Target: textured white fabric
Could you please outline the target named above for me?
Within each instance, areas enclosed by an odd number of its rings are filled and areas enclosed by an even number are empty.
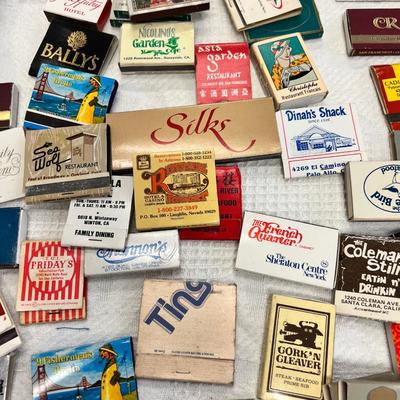
[[[139,392],[141,400],[233,399],[255,397],[265,322],[267,297],[274,293],[331,301],[331,292],[271,278],[233,271],[237,245],[229,242],[185,242],[181,244],[182,256],[182,271],[172,275],[168,273],[128,275],[89,280],[88,321],[20,327],[23,345],[18,353],[11,400],[26,400],[31,398],[30,354],[37,352],[104,340],[124,335],[132,335],[137,342],[138,317],[143,279],[151,277],[208,279],[236,282],[238,286],[237,344],[235,385],[231,386],[219,386],[143,380],[139,380]],[[284,181],[280,160],[240,163],[243,179],[244,209],[257,211],[339,228],[349,233],[386,234],[400,227],[395,223],[350,223],[346,220],[343,177],[339,176]],[[358,107],[362,132],[368,158],[372,160],[390,159],[387,131],[376,94],[369,76],[368,66],[372,64],[398,62],[398,57],[346,57],[341,17],[346,7],[389,7],[391,3],[338,3],[333,0],[317,0],[325,30],[323,39],[307,41],[330,91],[326,104],[351,101]],[[19,124],[22,122],[34,81],[27,73],[32,59],[47,29],[48,23],[42,11],[44,0],[0,0],[0,81],[14,81],[20,90]],[[336,377],[352,377],[387,371],[390,363],[383,323],[354,318],[339,317],[337,322],[334,372]],[[118,53],[103,74],[118,79],[120,84],[113,110],[121,111],[179,105],[195,104],[195,74],[153,74],[121,75],[117,65]],[[233,29],[222,0],[212,0],[211,11],[194,15],[197,43],[241,40],[241,36]],[[66,218],[68,203],[56,203],[29,207],[29,239],[60,239]],[[18,271],[0,272],[0,287],[16,320],[15,305]],[[263,91],[252,68],[254,97],[263,97]],[[59,330],[60,326],[90,328],[87,330]],[[119,35],[119,29],[110,27],[108,22],[105,31]],[[24,205],[22,201],[3,205]]]

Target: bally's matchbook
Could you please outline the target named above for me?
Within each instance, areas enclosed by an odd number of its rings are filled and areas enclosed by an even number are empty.
[[[241,235],[236,262],[236,269],[243,270],[329,289],[333,289],[335,279],[339,234],[337,229],[310,224],[271,216],[252,212],[245,212]]]
[[[277,122],[282,150],[282,159],[285,179],[301,177],[306,177],[330,175],[342,173],[347,162],[365,160],[359,126],[356,113],[352,104],[344,104],[342,105],[310,107],[295,109],[282,110],[277,113]]]

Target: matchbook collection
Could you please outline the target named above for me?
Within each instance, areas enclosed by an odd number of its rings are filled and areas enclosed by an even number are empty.
[[[232,385],[235,381],[237,297],[241,289],[236,283],[164,278],[173,270],[181,269],[180,240],[222,240],[239,241],[234,268],[237,274],[252,273],[319,287],[332,292],[332,304],[274,294],[268,300],[265,335],[258,390],[248,395],[264,400],[375,400],[400,399],[400,233],[388,232],[386,237],[341,232],[335,227],[322,226],[243,208],[242,195],[246,191],[237,162],[281,157],[284,179],[291,180],[342,174],[349,221],[400,221],[400,63],[368,66],[387,123],[393,149],[393,160],[367,161],[355,104],[320,104],[329,94],[323,78],[327,71],[320,70],[305,41],[322,37],[323,29],[314,0],[269,0],[262,4],[251,0],[224,0],[235,29],[243,33],[245,41],[228,43],[198,43],[191,13],[208,11],[210,0],[100,0],[92,1],[48,0],[43,11],[50,23],[27,71],[32,77],[32,91],[22,127],[17,127],[18,89],[14,83],[0,83],[0,202],[6,206],[0,209],[0,268],[20,271],[15,308],[20,320],[15,324],[0,294],[0,399],[10,399],[13,361],[24,338],[24,325],[89,319],[90,278],[113,279],[112,274],[153,272],[153,279],[144,279],[137,346],[131,336],[59,350],[46,350],[31,357],[33,400],[137,400],[141,391],[136,378]],[[394,371],[359,379],[332,382],[336,314],[384,321]],[[165,108],[112,112],[113,101],[118,94],[118,80],[107,76],[107,66],[119,44],[120,73],[195,72],[197,104]],[[400,8],[346,9],[343,21],[348,56],[400,54]],[[27,205],[69,200],[69,210],[61,238],[43,240],[28,240],[29,207],[7,207],[7,202],[22,198]],[[252,99],[251,60],[265,89],[266,97]],[[120,36],[102,32],[110,16],[111,26],[120,28]]]

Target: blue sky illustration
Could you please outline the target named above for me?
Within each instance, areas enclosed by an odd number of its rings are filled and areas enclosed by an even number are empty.
[[[61,67],[54,65],[42,64],[37,77],[40,77],[45,69],[50,69],[48,83],[53,90],[62,96],[64,96],[72,92],[73,92],[75,99],[82,99],[93,87],[89,82],[90,77],[95,76],[97,74],[92,74]],[[101,81],[101,85],[99,93],[99,99],[101,104],[107,104],[113,89],[116,80],[104,76],[100,76]],[[78,77],[83,77],[86,79],[74,79],[67,76],[59,75],[51,72],[51,70],[55,70],[68,73]],[[65,86],[54,82],[55,78],[71,83],[73,86]]]
[[[126,378],[134,375],[133,363],[131,350],[130,337],[125,337],[119,339],[83,346],[56,351],[51,351],[43,353],[32,355],[31,369],[33,378],[37,368],[36,359],[43,356],[51,357],[57,355],[61,356],[66,355],[71,355],[84,353],[89,351],[93,353],[94,357],[90,359],[59,363],[60,364],[46,364],[45,366],[47,375],[53,383],[66,387],[75,386],[80,382],[84,375],[91,385],[101,378],[106,361],[100,358],[98,349],[107,343],[111,344],[118,355],[117,360],[118,367],[122,377]],[[69,366],[79,366],[81,371],[72,374],[64,373],[53,374],[56,366],[68,367]],[[123,364],[123,356],[126,356],[126,360]]]

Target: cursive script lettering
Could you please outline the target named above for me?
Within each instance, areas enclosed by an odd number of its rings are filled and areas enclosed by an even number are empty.
[[[248,146],[242,149],[236,149],[229,145],[222,135],[222,133],[231,121],[231,119],[227,119],[221,120],[215,117],[218,107],[213,108],[207,108],[201,111],[198,118],[189,120],[187,114],[183,112],[174,114],[167,119],[166,124],[169,129],[158,128],[150,134],[151,139],[156,143],[162,145],[166,145],[174,143],[181,139],[185,135],[189,136],[194,135],[200,135],[209,133],[213,134],[220,144],[230,151],[232,152],[239,153],[249,150],[255,143],[257,139],[252,139],[248,145]]]
[[[289,227],[285,229],[280,227],[278,223],[273,222],[269,222],[258,220],[254,220],[251,228],[248,233],[249,238],[254,239],[258,241],[267,241],[281,244],[289,246],[293,246],[298,244],[302,241],[303,235],[295,228]]]
[[[373,19],[373,24],[376,28],[381,29],[395,29],[400,30],[400,28],[397,24],[397,18],[393,17],[377,17]]]
[[[60,150],[58,146],[52,147],[52,143],[46,142],[44,145],[34,149],[33,153],[36,157],[32,158],[32,162],[34,163],[34,170],[39,171],[43,169],[52,165],[56,165],[56,171],[59,172],[61,171],[61,164],[66,162],[70,160],[70,158],[60,161]]]
[[[98,8],[103,6],[103,1],[101,0],[69,0],[64,3],[65,8],[66,7],[79,8],[82,6],[86,7],[90,7],[89,11],[93,11],[97,9]]]

